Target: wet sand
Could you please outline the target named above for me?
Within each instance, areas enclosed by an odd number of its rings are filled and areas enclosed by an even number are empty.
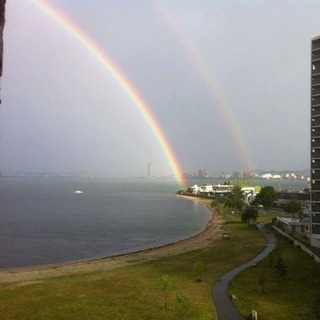
[[[210,200],[193,197],[181,196],[186,199],[200,202],[207,206],[212,216],[202,231],[186,239],[181,240],[174,243],[158,247],[110,257],[65,263],[58,264],[44,265],[25,268],[9,269],[4,269],[0,270],[0,283],[25,282],[36,282],[42,279],[62,276],[65,275],[87,273],[95,271],[109,270],[156,259],[161,257],[170,256],[189,251],[205,247],[218,237],[221,221],[220,217],[215,214],[210,204]]]

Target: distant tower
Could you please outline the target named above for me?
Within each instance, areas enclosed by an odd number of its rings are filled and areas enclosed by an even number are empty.
[[[151,165],[150,161],[147,165],[147,177],[150,178],[151,178]]]
[[[201,178],[207,178],[207,174],[205,169],[199,169],[198,172],[198,177]]]
[[[311,58],[311,172],[310,176],[311,182],[311,198],[310,196],[311,204],[311,245],[315,247],[320,247],[320,36],[312,38],[311,51],[312,51]]]

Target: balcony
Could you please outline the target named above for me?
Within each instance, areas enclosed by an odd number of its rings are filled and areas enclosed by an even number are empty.
[[[313,40],[312,43],[312,51],[319,49],[320,49],[320,39],[315,39],[317,40]]]
[[[320,126],[320,116],[313,116],[311,119],[311,127],[315,127]]]
[[[316,50],[312,52],[312,61],[320,59],[320,50]]]
[[[318,85],[314,85],[312,88],[312,96],[320,95],[320,86]]]
[[[320,202],[320,192],[312,192],[311,195],[311,201],[316,201]]]
[[[319,213],[319,217],[320,215],[320,203],[312,203],[312,212],[315,213],[313,212]],[[320,224],[320,217],[318,221],[319,221]],[[316,219],[318,219],[318,214],[317,217]],[[313,215],[312,220],[314,217]]]
[[[313,61],[312,64],[312,75],[319,74],[320,72],[320,60],[316,60],[318,61]]]
[[[317,170],[315,169],[320,169],[320,159],[312,159],[311,162],[311,168]]]
[[[311,131],[311,136],[312,138],[316,137],[320,137],[320,128],[318,127],[314,128],[312,128]]]
[[[320,116],[320,107],[312,107],[311,111],[311,115],[314,116]]]
[[[320,138],[312,138],[311,141],[311,147],[314,148],[320,148]]]
[[[316,75],[313,75],[312,78],[312,86],[319,84],[320,84],[320,74]]]
[[[311,151],[311,157],[312,159],[319,158],[320,158],[320,149],[318,148],[312,148]]]
[[[313,215],[312,216],[312,223],[320,223],[320,214],[315,214]]]
[[[314,169],[312,169],[311,172],[311,178],[314,180],[320,180],[320,170]],[[320,199],[319,200],[320,202]]]
[[[311,99],[312,106],[320,105],[320,95],[313,95]]]
[[[316,180],[312,180],[311,189],[312,191],[319,190],[320,190],[320,181]],[[320,203],[319,205],[319,213],[320,211]]]
[[[320,225],[312,225],[312,233],[315,234],[320,234]]]

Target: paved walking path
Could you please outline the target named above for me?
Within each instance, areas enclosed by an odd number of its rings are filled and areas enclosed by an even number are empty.
[[[238,310],[234,305],[227,292],[230,280],[242,271],[250,267],[256,263],[264,259],[275,248],[276,242],[276,238],[270,231],[265,228],[265,224],[257,224],[259,230],[263,232],[267,239],[266,247],[260,254],[250,261],[232,270],[223,276],[218,280],[214,286],[211,291],[211,298],[215,306],[218,320],[244,320],[243,316],[242,316]]]

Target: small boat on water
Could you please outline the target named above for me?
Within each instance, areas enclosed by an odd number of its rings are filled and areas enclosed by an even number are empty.
[[[83,194],[84,192],[80,190],[78,190],[73,193],[75,194]]]

